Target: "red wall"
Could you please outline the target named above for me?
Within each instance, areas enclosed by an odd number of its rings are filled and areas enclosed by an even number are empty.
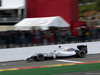
[[[27,4],[29,4],[27,6],[28,10],[27,8],[28,13],[27,11],[28,18],[37,17],[45,17],[58,16],[62,16],[65,20],[71,24],[74,22],[78,21],[78,0],[27,0]]]

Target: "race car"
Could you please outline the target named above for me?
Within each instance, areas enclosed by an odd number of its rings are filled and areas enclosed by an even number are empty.
[[[54,50],[53,52],[43,53],[36,53],[30,57],[25,60],[29,62],[34,60],[38,61],[42,61],[46,59],[47,58],[51,58],[55,59],[61,57],[75,56],[76,57],[84,58],[88,52],[87,51],[87,45],[79,45],[78,44],[77,49],[73,48],[69,48],[65,47],[63,49],[60,45],[58,50]]]

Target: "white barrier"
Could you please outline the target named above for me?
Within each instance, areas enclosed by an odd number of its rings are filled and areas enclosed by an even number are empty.
[[[77,45],[87,45],[88,49],[88,54],[93,54],[100,53],[100,42],[89,42],[85,43],[80,43],[66,44],[53,45],[41,46],[29,47],[15,48],[4,49],[0,49],[0,62],[13,61],[19,60],[23,60],[27,58],[28,57],[32,56],[34,53],[49,52],[56,50],[57,50],[59,45],[61,45],[63,47],[73,48],[77,48]]]

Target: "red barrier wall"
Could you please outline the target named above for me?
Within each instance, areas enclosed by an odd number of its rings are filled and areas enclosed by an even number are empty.
[[[74,22],[78,21],[78,14],[79,16],[78,9],[78,0],[27,0],[27,5],[28,3],[27,8],[28,13],[27,11],[28,18],[37,17],[47,17],[56,16],[60,16],[64,18],[65,20],[71,24]]]

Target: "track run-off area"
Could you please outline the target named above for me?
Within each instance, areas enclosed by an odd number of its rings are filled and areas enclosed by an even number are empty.
[[[87,71],[93,71],[97,70],[96,71],[100,70],[100,54],[89,54],[85,57],[87,58],[79,58],[71,57],[58,59],[52,60],[47,60],[39,62],[35,61],[29,62],[23,61],[19,61],[5,62],[1,62],[0,65],[0,75],[28,75],[26,74],[31,75],[31,74],[38,75],[55,75],[60,73],[62,75],[68,75],[66,74],[62,74],[65,73],[69,73],[67,74],[77,72],[82,72],[82,74],[85,70],[86,74],[88,74]],[[74,75],[73,73],[72,75]]]

